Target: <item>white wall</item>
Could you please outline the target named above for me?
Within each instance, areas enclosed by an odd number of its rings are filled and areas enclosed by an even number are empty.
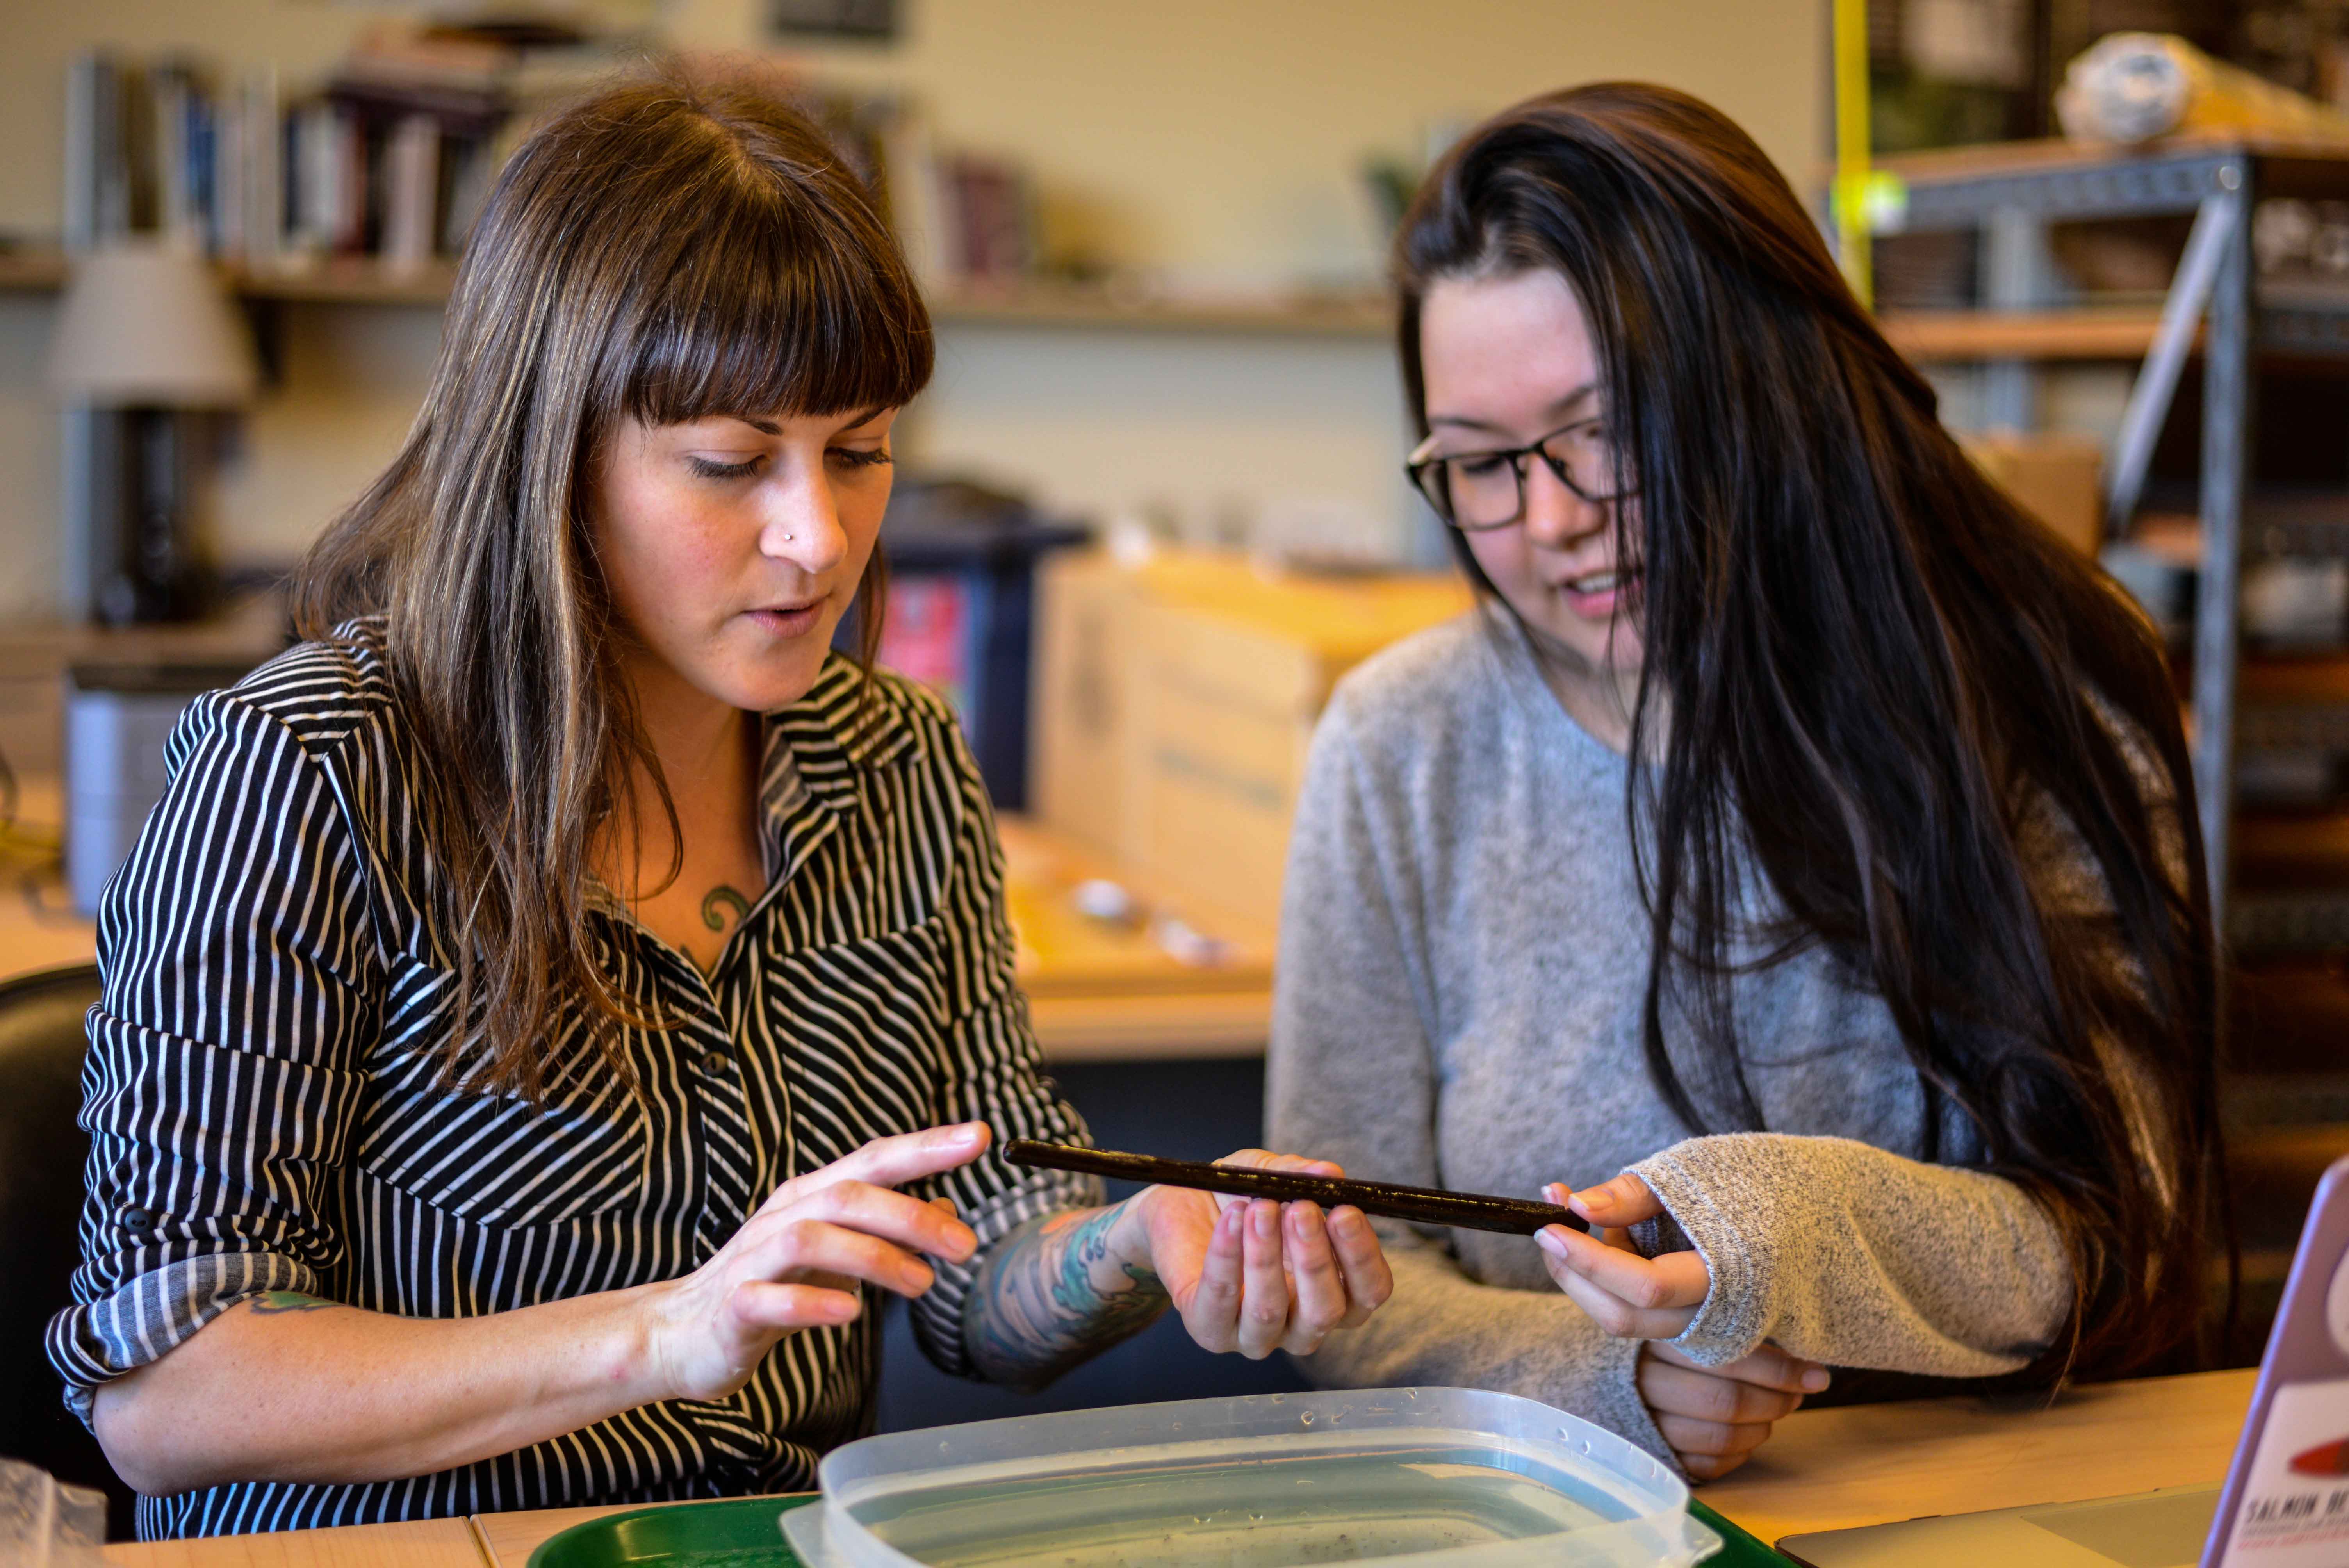
[[[1413,152],[1433,125],[1474,118],[1543,88],[1605,77],[1641,77],[1679,85],[1721,104],[1805,184],[1824,146],[1825,0],[904,0],[908,30],[898,44],[796,50],[821,72],[916,94],[944,139],[1020,155],[1036,170],[1050,222],[1114,261],[1205,286],[1374,277],[1379,245],[1358,170],[1368,154]],[[1390,351],[1375,340],[953,326],[942,331],[939,379],[907,429],[910,456],[1032,484],[1049,502],[1095,512],[1154,503],[1193,516],[1292,500],[1334,500],[1395,531],[1410,518],[1395,474],[1401,425]],[[227,477],[228,546],[242,556],[287,557],[386,459],[407,425],[438,339],[436,314],[409,307],[304,307],[288,310],[287,377],[249,417],[243,456]],[[58,224],[63,68],[75,49],[105,42],[148,53],[179,47],[229,64],[274,57],[291,86],[321,77],[357,31],[389,9],[341,0],[10,0],[9,45],[0,67],[0,230],[53,235]],[[53,606],[57,574],[55,418],[37,386],[52,308],[39,298],[0,297],[0,618]],[[657,8],[667,36],[688,48],[761,48],[758,0],[668,0]]]

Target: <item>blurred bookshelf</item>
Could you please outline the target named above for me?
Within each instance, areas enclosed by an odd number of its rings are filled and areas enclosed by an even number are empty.
[[[335,67],[311,80],[282,79],[275,65],[94,48],[67,63],[64,234],[0,244],[0,293],[57,289],[67,277],[70,254],[126,237],[160,238],[210,257],[248,301],[429,306],[445,303],[468,231],[501,167],[536,115],[626,66],[610,39],[576,38],[559,50],[528,49],[458,26],[372,28]],[[1202,292],[1173,286],[1071,242],[1049,242],[1033,172],[1020,161],[941,141],[916,101],[784,71],[780,78],[861,178],[898,237],[940,323],[979,326],[1369,338],[1390,333],[1393,316],[1381,291],[1269,287]]]
[[[2065,310],[1995,311],[1979,310],[1916,310],[1888,312],[1878,321],[1887,338],[1905,356],[1917,361],[1966,360],[1982,358],[2063,359],[2136,359],[2151,346],[2161,318],[2158,304],[2149,308],[2099,306]]]
[[[1108,286],[1033,279],[978,288],[949,288],[928,296],[934,317],[942,323],[984,326],[1079,328],[1344,337],[1383,337],[1393,330],[1392,306],[1382,294],[1347,293],[1195,298],[1125,292]],[[455,263],[443,260],[420,268],[392,268],[367,257],[333,258],[305,267],[280,269],[227,268],[230,284],[243,298],[269,302],[440,306],[445,304],[455,277]],[[57,290],[67,279],[70,261],[60,249],[31,248],[0,253],[0,292],[35,293]]]
[[[960,325],[1080,328],[1088,327],[1219,333],[1382,337],[1393,331],[1393,308],[1382,294],[1331,294],[1233,300],[1124,296],[1096,286],[1034,281],[1008,291],[947,291],[929,297],[934,316],[943,322]]]
[[[14,292],[52,291],[61,286],[67,275],[67,263],[62,252],[51,249],[24,250],[0,250],[0,291]]]

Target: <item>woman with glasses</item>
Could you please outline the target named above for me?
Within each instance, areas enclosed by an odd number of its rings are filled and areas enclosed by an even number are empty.
[[[1750,139],[1707,105],[1659,88],[1604,84],[1530,100],[1473,131],[1428,178],[1396,242],[1406,398],[1424,438],[1408,468],[1449,533],[1482,607],[1370,661],[1340,686],[1316,739],[1288,868],[1269,1092],[1272,1140],[1327,1153],[1361,1177],[1567,1199],[1596,1229],[1523,1239],[1389,1229],[1396,1292],[1375,1323],[1308,1367],[1340,1385],[1468,1384],[1541,1397],[1602,1420],[1702,1478],[1733,1469],[1806,1395],[1894,1381],[1869,1374],[2038,1379],[2140,1363],[2190,1336],[2202,1305],[2214,1188],[2211,932],[2179,712],[2156,635],[2110,583],[1982,479],[1936,419],[1934,396],[1853,299],[1799,201]]]

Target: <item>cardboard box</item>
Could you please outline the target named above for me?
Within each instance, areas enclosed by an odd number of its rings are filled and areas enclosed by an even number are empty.
[[[1102,855],[1115,858],[1126,839],[1123,792],[1129,696],[1126,686],[1132,619],[1140,603],[1139,583],[1102,552],[1063,552],[1040,562],[1037,574],[1030,706],[1029,805],[1031,815]]]
[[[1472,601],[1465,584],[1451,573],[1324,578],[1268,576],[1240,558],[1182,553],[1128,572],[1098,556],[1063,558],[1047,566],[1042,582],[1031,780],[1042,820],[1111,856],[1164,897],[1208,917],[1221,913],[1267,925],[1277,920],[1287,841],[1313,727],[1337,680],[1356,664],[1393,642],[1463,612]]]
[[[2000,432],[1966,436],[1961,443],[1979,467],[2028,511],[2087,556],[2095,558],[2103,544],[2105,529],[2101,476],[2103,449],[2097,443],[2080,437]]]

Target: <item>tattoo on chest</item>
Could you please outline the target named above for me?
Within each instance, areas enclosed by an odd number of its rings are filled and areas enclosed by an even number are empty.
[[[344,1304],[290,1291],[268,1291],[252,1298],[252,1311],[256,1315],[265,1315],[302,1312],[310,1312],[337,1307]]]
[[[701,915],[707,928],[713,932],[723,932],[746,918],[750,911],[750,901],[740,892],[730,885],[720,884],[707,894],[701,904]]]

